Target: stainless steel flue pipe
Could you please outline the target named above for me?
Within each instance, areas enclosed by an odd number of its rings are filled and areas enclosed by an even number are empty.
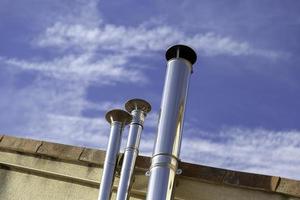
[[[104,163],[102,176],[100,184],[100,188],[99,193],[98,200],[109,200],[111,196],[112,191],[112,187],[114,179],[116,165],[119,152],[121,143],[121,136],[123,129],[125,125],[129,124],[132,118],[130,114],[125,111],[116,109],[109,111],[106,115],[106,120],[110,123],[111,127],[110,135]]]
[[[136,159],[138,155],[141,136],[142,131],[145,118],[147,113],[151,111],[151,105],[144,100],[140,99],[133,99],[128,101],[125,105],[125,109],[132,115],[132,120],[130,126],[127,144],[124,153],[124,157],[121,172],[119,184],[117,194],[117,200],[125,200],[129,199],[129,195],[131,186],[133,179],[133,175]]]
[[[180,150],[183,125],[183,121],[188,88],[190,76],[193,70],[192,65],[196,62],[197,56],[192,48],[182,45],[176,45],[169,48],[166,53],[167,65],[167,70],[161,105],[160,117],[159,120],[156,140],[151,162],[149,183],[148,185],[147,200],[169,200],[173,198],[173,190],[176,173],[178,166],[178,162]]]

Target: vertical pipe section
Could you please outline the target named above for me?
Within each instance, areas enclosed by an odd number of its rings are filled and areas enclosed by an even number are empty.
[[[173,198],[173,192],[174,182],[178,165],[181,142],[183,123],[184,114],[188,88],[190,76],[192,72],[192,65],[196,62],[197,56],[192,48],[182,45],[176,45],[169,48],[166,53],[167,65],[167,70],[161,105],[160,115],[155,145],[151,163],[149,183],[148,185],[147,200],[169,200]]]
[[[130,114],[125,111],[117,109],[109,111],[106,115],[106,120],[110,123],[111,127],[110,135],[104,163],[103,171],[101,180],[99,193],[98,200],[109,200],[111,196],[112,191],[112,187],[114,179],[116,164],[120,148],[121,142],[121,136],[124,126],[128,124],[131,120],[132,118]]]
[[[117,200],[125,200],[129,199],[131,186],[133,179],[133,175],[136,159],[138,155],[141,135],[143,128],[144,120],[146,116],[151,110],[151,105],[144,100],[140,99],[133,99],[128,101],[125,105],[125,109],[132,115],[132,120],[130,126],[127,144],[124,153],[124,157],[121,172],[120,180],[117,193]]]

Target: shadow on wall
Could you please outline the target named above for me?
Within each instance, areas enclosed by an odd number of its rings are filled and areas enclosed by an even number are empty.
[[[8,180],[8,173],[9,173],[11,169],[9,167],[3,166],[0,165],[0,196],[4,196],[3,195],[5,196]]]

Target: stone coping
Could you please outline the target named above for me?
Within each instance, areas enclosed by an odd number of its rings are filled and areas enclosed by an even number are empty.
[[[180,162],[179,167],[182,171],[181,177],[187,178],[219,185],[226,185],[236,187],[240,187],[271,192],[284,194],[289,196],[300,197],[300,181],[274,176],[263,175],[243,172],[235,171],[188,163]],[[74,162],[80,164],[94,165],[99,166],[103,165],[105,157],[105,151],[94,149],[61,144],[43,141],[21,138],[0,134],[0,150],[5,151],[11,151],[38,156],[53,158],[65,161]],[[146,171],[150,167],[151,158],[144,156],[138,156],[136,164],[136,168],[139,170]]]

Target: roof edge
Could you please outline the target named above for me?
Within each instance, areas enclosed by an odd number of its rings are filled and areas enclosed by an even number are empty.
[[[178,167],[182,169],[181,177],[189,178],[204,182],[208,182],[214,184],[232,186],[277,193],[283,194],[291,196],[300,197],[300,181],[289,179],[282,177],[264,175],[244,172],[230,170],[206,166],[183,162],[180,162]],[[105,158],[105,151],[91,148],[80,147],[43,141],[22,138],[0,134],[0,151],[10,151],[33,155],[58,159],[64,161],[70,161],[81,164],[102,166]],[[148,170],[152,158],[144,156],[138,156],[136,163],[136,167],[141,170]]]

